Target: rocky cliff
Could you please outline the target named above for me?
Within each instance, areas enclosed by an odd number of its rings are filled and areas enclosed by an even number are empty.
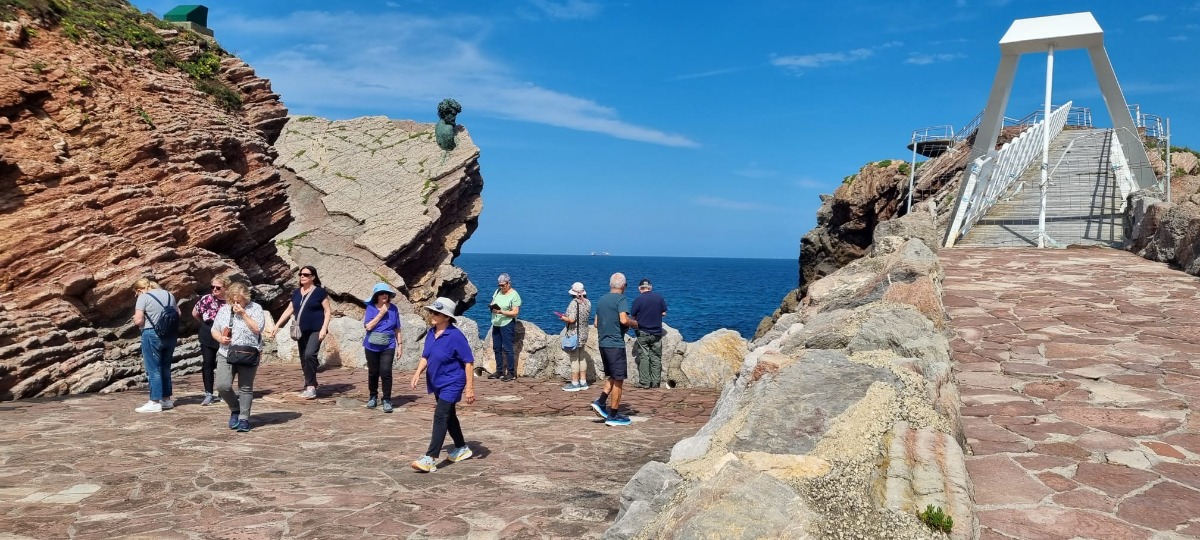
[[[8,18],[0,31],[0,179],[0,340],[0,399],[119,389],[143,380],[137,332],[130,323],[133,307],[132,281],[150,275],[180,298],[186,322],[197,289],[218,273],[240,273],[257,283],[281,280],[289,270],[270,240],[290,223],[286,189],[272,147],[287,112],[266,81],[255,76],[253,69],[201,36],[164,25],[118,1],[82,0],[41,9],[15,10],[9,1],[0,6],[0,18]],[[198,364],[195,342],[184,342],[176,353],[177,369]]]
[[[604,538],[945,538],[918,521],[917,512],[933,504],[954,518],[952,538],[974,538],[976,528],[971,486],[965,465],[959,395],[952,375],[949,343],[943,329],[946,313],[941,301],[942,269],[925,238],[905,236],[905,231],[934,231],[934,215],[925,203],[918,212],[875,226],[871,251],[810,285],[803,305],[779,318],[752,346],[731,382],[726,385],[709,421],[695,436],[676,444],[667,463],[652,462],[643,467],[623,489],[619,518]]]

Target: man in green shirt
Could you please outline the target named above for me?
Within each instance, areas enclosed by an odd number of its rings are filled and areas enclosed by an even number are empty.
[[[596,311],[596,326],[598,330],[600,354],[606,377],[601,395],[591,406],[598,416],[605,419],[605,424],[611,426],[628,426],[631,422],[628,417],[618,412],[622,393],[623,382],[626,378],[627,364],[624,336],[626,328],[637,328],[637,322],[628,316],[629,303],[624,294],[627,285],[625,276],[621,273],[615,273],[610,278],[610,292],[598,301]]]
[[[490,304],[491,316],[493,349],[496,361],[496,370],[487,378],[511,381],[516,379],[517,361],[514,350],[515,328],[514,321],[519,314],[521,303],[520,295],[512,287],[510,276],[506,273],[501,273],[498,277],[498,288],[494,293]]]

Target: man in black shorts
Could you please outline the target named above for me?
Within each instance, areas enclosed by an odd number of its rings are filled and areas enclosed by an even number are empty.
[[[622,391],[623,382],[626,378],[626,355],[624,337],[626,328],[637,328],[637,322],[628,316],[629,303],[624,294],[627,285],[625,276],[621,273],[614,273],[610,279],[610,292],[598,301],[596,311],[596,326],[598,330],[600,355],[602,360],[606,377],[600,397],[590,404],[596,414],[605,419],[605,424],[611,426],[630,426],[631,420],[618,412]]]

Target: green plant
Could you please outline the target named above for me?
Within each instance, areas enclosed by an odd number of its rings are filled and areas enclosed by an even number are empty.
[[[243,104],[243,100],[240,94],[229,87],[221,81],[214,79],[204,79],[195,81],[195,87],[199,90],[211,96],[216,100],[217,104],[230,111],[240,110]]]
[[[304,155],[306,153],[306,149],[302,149],[300,150],[294,154],[294,157],[300,157]]]
[[[903,175],[907,176],[910,172],[910,167],[908,163],[901,163],[898,167],[899,172]]]
[[[438,187],[436,182],[433,178],[427,178],[422,188],[422,205],[427,205],[431,195],[437,191]]]
[[[919,519],[932,530],[936,532],[950,533],[953,526],[953,518],[944,513],[942,509],[931,504],[923,511],[918,513]]]
[[[156,129],[156,127],[148,113],[140,107],[136,107],[135,111],[141,119],[144,122],[148,125],[151,130]]]
[[[1173,167],[1172,170],[1172,176],[1175,177],[1183,176],[1186,174],[1184,169],[1181,167]]]
[[[890,166],[892,162],[892,160],[888,159],[881,161],[877,163],[877,166],[881,168],[886,168]]]
[[[339,177],[345,179],[353,181],[357,181],[357,178],[340,172],[335,172],[334,175]]]
[[[297,122],[308,122],[316,119],[316,117],[314,116],[302,116],[297,118],[296,119]]]
[[[847,176],[843,178],[842,184],[847,186],[852,184],[856,177],[857,176],[852,174]]]
[[[220,70],[220,58],[215,54],[211,52],[202,52],[195,60],[177,63],[178,67],[193,78],[198,80],[211,78]]]
[[[31,65],[31,68],[39,75],[43,73],[46,67],[47,67],[45,63],[39,60],[35,60]]]

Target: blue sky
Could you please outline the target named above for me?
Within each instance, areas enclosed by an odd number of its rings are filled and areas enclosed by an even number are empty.
[[[868,161],[910,158],[906,146],[913,129],[940,124],[963,125],[983,108],[999,59],[998,42],[1014,19],[1091,10],[1105,31],[1106,47],[1128,101],[1149,113],[1171,118],[1174,145],[1200,147],[1200,0],[1098,1],[968,0],[799,2],[746,0],[737,2],[543,0],[477,1],[209,1],[209,25],[222,45],[268,77],[292,113],[341,119],[373,114],[435,123],[437,101],[453,96],[465,109],[459,117],[481,149],[484,207],[478,228],[463,250],[476,253],[543,253],[795,258],[801,236],[814,226],[819,198]],[[1055,58],[1055,101],[1091,107],[1097,124],[1109,124],[1085,51],[1060,51]],[[1020,63],[1007,114],[1018,118],[1041,107],[1046,56],[1026,55]],[[162,15],[177,3],[139,0],[134,5]]]

